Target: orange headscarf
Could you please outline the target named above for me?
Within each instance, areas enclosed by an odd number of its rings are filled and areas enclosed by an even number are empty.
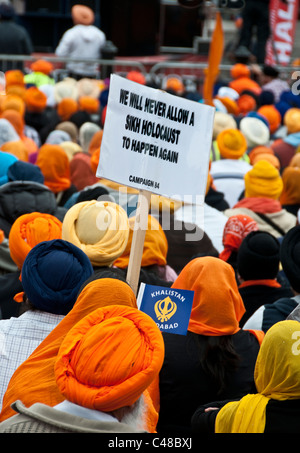
[[[28,150],[22,141],[21,139],[17,141],[12,141],[4,143],[1,146],[1,151],[4,151],[14,155],[20,160],[25,161],[23,162],[28,162],[29,159]]]
[[[168,242],[165,234],[159,222],[152,216],[148,214],[148,226],[145,235],[144,245],[141,266],[143,267],[156,264],[159,265],[167,265],[167,260]],[[133,231],[135,222],[135,217],[130,217],[129,222],[130,230],[127,245],[123,253],[114,263],[115,266],[121,268],[127,268],[128,266],[131,247],[133,235]]]
[[[101,129],[94,133],[89,144],[88,153],[92,156],[94,152],[95,151],[99,149],[100,149],[102,141],[103,134],[103,130]]]
[[[101,278],[92,281],[85,286],[81,291],[73,307],[60,323],[51,332],[34,351],[29,358],[18,367],[11,379],[3,399],[2,411],[0,415],[0,422],[16,414],[10,406],[15,400],[19,399],[28,407],[37,402],[41,402],[52,407],[65,400],[58,388],[56,382],[54,368],[58,352],[62,342],[67,334],[75,324],[96,309],[110,305],[122,305],[130,307],[136,307],[136,298],[132,290],[129,285],[117,279]]]
[[[231,335],[237,333],[240,328],[239,322],[245,312],[245,308],[236,283],[235,273],[231,265],[218,258],[212,257],[203,257],[194,259],[185,266],[172,286],[172,288],[188,290],[194,291],[194,299],[188,329],[190,331],[202,335],[212,336]]]
[[[49,214],[34,212],[19,216],[12,225],[9,235],[9,248],[11,257],[19,269],[22,269],[23,264],[26,257],[32,248],[40,242],[55,239],[61,239],[62,223],[55,217]]]
[[[222,243],[223,241],[224,250],[219,254],[219,258],[227,262],[233,250],[237,252],[244,238],[252,231],[257,231],[258,227],[257,222],[250,217],[242,214],[230,216],[224,227]]]
[[[81,406],[106,412],[110,412],[120,408],[133,405],[158,375],[164,361],[164,343],[162,335],[155,323],[149,316],[135,308],[114,305],[97,309],[75,325],[66,336],[61,345],[55,366],[55,375],[59,389],[66,399]]]
[[[30,154],[34,153],[38,151],[38,148],[34,140],[29,137],[26,136],[24,132],[24,128],[25,124],[24,117],[20,112],[14,109],[6,109],[1,115],[1,117],[6,119],[12,124],[20,138],[20,139],[24,144],[29,154]]]
[[[91,158],[87,153],[79,152],[81,153],[76,153],[70,162],[70,175],[72,184],[76,187],[78,191],[83,189],[88,186],[95,184],[98,180],[95,175],[91,167]]]
[[[282,173],[283,189],[279,200],[282,205],[299,204],[300,202],[300,168],[296,167],[286,167]]]
[[[66,190],[71,186],[70,173],[70,163],[66,153],[62,147],[58,145],[44,144],[40,148],[36,163],[36,164],[41,170],[43,174],[45,179],[44,184],[51,190],[55,193]]]

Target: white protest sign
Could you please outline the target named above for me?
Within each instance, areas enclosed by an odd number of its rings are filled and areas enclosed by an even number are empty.
[[[103,133],[99,163],[96,175],[100,178],[105,178],[123,185],[140,190],[144,190],[176,200],[183,201],[186,196],[199,198],[199,194],[204,197],[206,187],[215,108],[136,83],[116,75],[111,75],[109,93],[105,123]]]

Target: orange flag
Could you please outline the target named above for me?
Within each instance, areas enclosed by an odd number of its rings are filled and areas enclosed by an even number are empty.
[[[208,63],[208,67],[205,72],[205,77],[203,89],[203,96],[205,104],[213,105],[213,89],[215,81],[219,73],[219,66],[221,62],[223,54],[224,44],[224,37],[222,24],[222,20],[220,12],[217,12],[216,17],[216,22],[215,27],[210,45]]]

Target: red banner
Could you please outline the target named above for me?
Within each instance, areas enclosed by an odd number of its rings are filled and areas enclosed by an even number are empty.
[[[271,36],[268,41],[266,49],[266,59],[265,63],[269,65],[280,65],[284,66],[289,64],[290,62],[292,52],[294,43],[294,39],[298,16],[298,0],[289,0],[285,3],[280,0],[270,0],[270,20]]]

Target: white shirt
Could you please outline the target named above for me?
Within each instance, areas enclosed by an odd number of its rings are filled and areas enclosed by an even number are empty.
[[[240,160],[228,159],[222,159],[217,161],[213,161],[211,165],[210,173],[213,179],[213,183],[217,190],[225,195],[225,199],[228,203],[231,209],[237,202],[241,194],[245,188],[244,176],[248,171],[252,169],[252,165],[251,165],[245,161]]]
[[[79,24],[71,28],[64,33],[54,53],[59,57],[66,58],[79,58],[101,59],[101,49],[104,45],[106,41],[106,36],[100,29],[93,25],[83,25]],[[98,66],[97,63],[74,62],[70,62],[65,65],[67,69],[77,74],[89,76],[96,75]]]
[[[20,364],[24,362],[29,356],[40,344],[45,338],[57,325],[64,317],[63,315],[58,315],[36,310],[29,310],[17,318],[13,317],[9,319],[0,320],[0,411],[2,407],[3,397],[11,377]]]
[[[175,211],[174,215],[175,219],[186,222],[194,223],[195,224],[206,233],[219,253],[224,249],[223,243],[222,243],[224,227],[228,219],[223,213],[212,207],[204,203],[204,206],[188,205],[187,204]],[[199,240],[202,238],[196,237],[193,238],[193,234],[187,233],[186,237],[186,241]]]

